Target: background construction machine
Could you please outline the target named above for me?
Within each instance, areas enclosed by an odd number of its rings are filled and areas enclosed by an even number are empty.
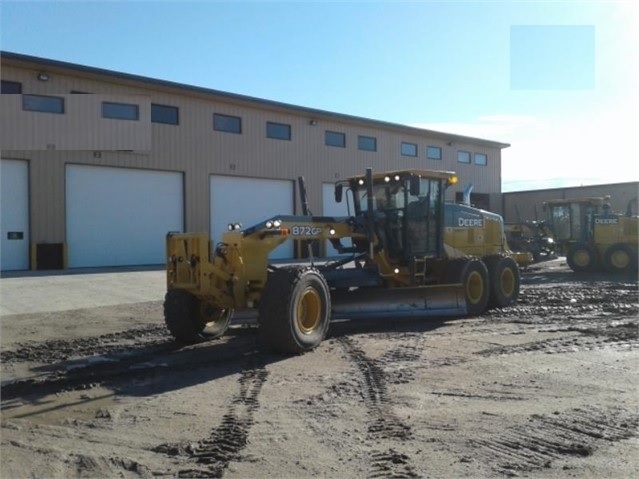
[[[582,241],[585,237],[588,226],[588,219],[602,211],[603,206],[606,202],[606,198],[602,197],[588,197],[584,198],[558,199],[549,200],[543,203],[543,210],[545,214],[545,225],[552,233],[556,248],[557,253],[565,256],[570,248],[575,244]]]
[[[546,202],[544,206],[556,237],[563,247],[568,265],[574,272],[589,272],[603,270],[613,273],[631,274],[637,272],[637,257],[639,242],[639,218],[636,213],[637,197],[629,201],[625,214],[613,213],[610,209],[608,198],[587,198],[583,199],[554,200]]]
[[[219,244],[211,249],[208,234],[173,233],[167,234],[167,290],[164,306],[165,323],[175,338],[183,342],[199,341],[204,331],[210,338],[224,334],[234,310],[258,310],[259,336],[274,352],[299,353],[315,348],[326,335],[331,318],[395,318],[404,316],[439,317],[478,315],[490,307],[504,307],[516,301],[519,293],[519,269],[504,244],[503,223],[498,215],[488,216],[469,207],[455,208],[445,206],[445,189],[458,181],[454,172],[412,170],[375,174],[369,168],[365,174],[336,183],[335,198],[339,203],[345,196],[352,214],[341,218],[309,215],[304,191],[301,187],[303,215],[274,217],[243,230],[237,225],[231,225]],[[336,258],[277,267],[268,262],[269,251],[288,240],[329,240],[340,255]],[[493,239],[488,250],[479,248],[470,255],[463,249],[469,247],[470,232],[458,233],[455,228],[481,227],[484,232],[476,236],[477,244]]]

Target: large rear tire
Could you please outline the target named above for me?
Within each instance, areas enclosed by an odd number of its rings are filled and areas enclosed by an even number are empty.
[[[511,257],[507,256],[496,255],[486,258],[486,265],[488,269],[490,288],[488,308],[501,308],[509,306],[513,304],[517,301],[520,290],[520,274],[518,265]]]
[[[472,316],[480,315],[486,311],[489,298],[489,279],[487,267],[480,259],[472,257],[473,258],[463,258],[451,260],[446,272],[445,279],[445,283],[461,283],[464,288],[464,294],[467,307],[467,315]]]
[[[598,263],[596,249],[587,243],[576,243],[569,248],[566,257],[567,262],[570,268],[575,272],[592,272],[597,270],[599,266]]]
[[[200,300],[186,290],[173,289],[166,292],[164,306],[164,316],[167,327],[172,335],[177,341],[188,344],[196,343],[206,339],[212,339],[223,335],[227,330],[233,311],[228,309],[219,309],[210,304]]]
[[[259,307],[259,335],[262,342],[266,347],[277,353],[294,354],[304,353],[317,347],[325,337],[329,326],[331,310],[329,288],[322,274],[313,267],[279,268],[269,273],[268,280],[261,296]]]
[[[611,246],[605,251],[603,260],[604,268],[609,272],[617,274],[630,274],[633,272],[637,271],[637,254],[626,244],[619,243]]]

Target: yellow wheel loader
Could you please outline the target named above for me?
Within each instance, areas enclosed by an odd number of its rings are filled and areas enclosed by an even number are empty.
[[[326,336],[331,318],[463,317],[482,314],[491,304],[501,306],[515,302],[519,292],[519,269],[507,252],[500,248],[482,258],[464,253],[462,248],[446,245],[445,189],[458,181],[454,172],[421,170],[412,170],[373,174],[370,168],[363,174],[335,184],[335,198],[339,203],[346,195],[351,215],[343,217],[315,216],[308,213],[304,188],[301,188],[303,215],[274,217],[243,230],[237,225],[231,225],[218,244],[212,247],[206,233],[168,233],[167,238],[167,290],[164,306],[165,323],[177,341],[189,343],[201,340],[205,327],[208,338],[223,335],[234,312],[252,310],[258,313],[258,334],[265,345],[275,352],[301,353],[315,348]],[[281,243],[292,240],[329,241],[341,256],[320,263],[279,265],[269,264],[268,254]],[[450,215],[459,222],[468,215],[459,211]],[[503,222],[500,231],[490,231],[497,238],[503,237]]]

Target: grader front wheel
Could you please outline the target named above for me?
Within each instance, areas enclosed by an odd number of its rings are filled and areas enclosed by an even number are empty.
[[[165,322],[170,332],[177,341],[188,344],[196,343],[206,339],[212,339],[223,335],[227,330],[233,311],[229,309],[220,309],[209,303],[201,300],[185,290],[173,289],[167,292],[165,296],[164,309]]]
[[[316,269],[307,267],[293,267],[275,270],[270,273],[260,301],[259,310],[259,335],[263,343],[274,352],[285,353],[300,353],[308,351],[319,345],[327,333],[331,311],[329,290],[326,281]]]

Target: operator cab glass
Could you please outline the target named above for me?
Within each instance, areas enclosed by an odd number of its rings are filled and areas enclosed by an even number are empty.
[[[439,255],[440,241],[440,229],[443,195],[442,179],[419,178],[419,193],[415,187],[411,187],[411,177],[406,176],[402,178],[383,178],[375,180],[372,189],[372,210],[375,232],[381,240],[382,245],[391,259],[402,262],[409,261],[411,257],[434,257]],[[364,184],[356,183],[352,186],[356,215],[365,215],[369,209],[368,190]]]

